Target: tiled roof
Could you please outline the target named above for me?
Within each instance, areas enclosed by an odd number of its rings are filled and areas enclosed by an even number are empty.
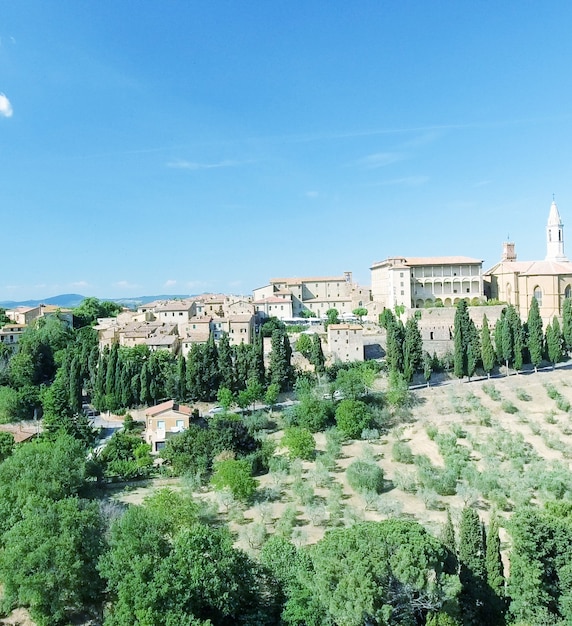
[[[166,411],[170,410],[187,415],[192,415],[192,408],[187,406],[178,404],[173,400],[170,400],[154,406],[147,409],[145,413],[147,416],[152,417]]]
[[[405,266],[449,265],[462,264],[482,264],[482,260],[464,256],[446,256],[424,257],[401,257],[390,257],[382,261],[376,262],[372,265],[371,270],[378,266],[393,262],[392,265],[397,265],[400,263]]]

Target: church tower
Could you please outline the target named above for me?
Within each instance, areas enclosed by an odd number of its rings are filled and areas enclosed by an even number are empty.
[[[551,205],[546,229],[547,237],[547,251],[546,260],[549,261],[558,261],[557,262],[568,261],[564,253],[563,223],[562,223],[557,206],[554,200]]]

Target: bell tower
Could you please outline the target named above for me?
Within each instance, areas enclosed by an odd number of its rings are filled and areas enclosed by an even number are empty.
[[[568,261],[564,253],[564,247],[563,226],[556,203],[553,199],[550,209],[546,230],[547,244],[547,254],[545,260],[550,261],[558,261],[556,262]]]

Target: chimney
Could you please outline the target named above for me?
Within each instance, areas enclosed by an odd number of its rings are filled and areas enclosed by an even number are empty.
[[[510,242],[503,242],[503,250],[502,261],[516,261],[515,243]]]

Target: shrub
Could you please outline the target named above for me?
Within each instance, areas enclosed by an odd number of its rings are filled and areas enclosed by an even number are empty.
[[[344,399],[340,403],[336,410],[335,416],[337,428],[344,436],[354,439],[360,436],[361,432],[370,426],[372,415],[368,406],[363,402],[358,400]]]
[[[414,456],[412,451],[409,445],[404,442],[398,441],[393,444],[392,449],[392,457],[394,461],[401,463],[410,464],[414,464]]]
[[[383,490],[384,484],[384,477],[383,470],[377,464],[358,459],[349,465],[346,475],[348,482],[355,491],[360,493],[367,492],[372,492],[379,493]]]
[[[482,385],[482,389],[493,401],[501,401],[501,394],[492,383],[485,383]]]
[[[524,389],[520,388],[519,387],[516,391],[516,395],[519,400],[523,401],[528,402],[532,400],[532,398]]]
[[[373,441],[379,439],[380,435],[379,430],[375,428],[366,428],[362,430],[361,435],[361,439],[364,440],[369,441]]]
[[[315,450],[315,442],[312,433],[306,428],[293,426],[285,430],[281,444],[288,449],[290,457],[308,460],[313,458]]]
[[[433,441],[437,435],[439,431],[436,425],[432,424],[428,424],[425,429],[428,437],[429,437],[429,439]]]
[[[503,400],[501,404],[501,407],[503,411],[510,414],[514,414],[518,412],[518,408],[511,402],[507,400]]]
[[[418,488],[418,482],[417,477],[415,472],[411,471],[396,470],[393,478],[393,482],[397,488],[407,493],[416,493]]]
[[[214,472],[211,481],[214,488],[219,491],[229,489],[235,499],[242,501],[249,501],[252,497],[256,489],[257,484],[251,473],[251,466],[248,460],[244,459],[228,459],[226,460],[216,461],[214,465]]]

